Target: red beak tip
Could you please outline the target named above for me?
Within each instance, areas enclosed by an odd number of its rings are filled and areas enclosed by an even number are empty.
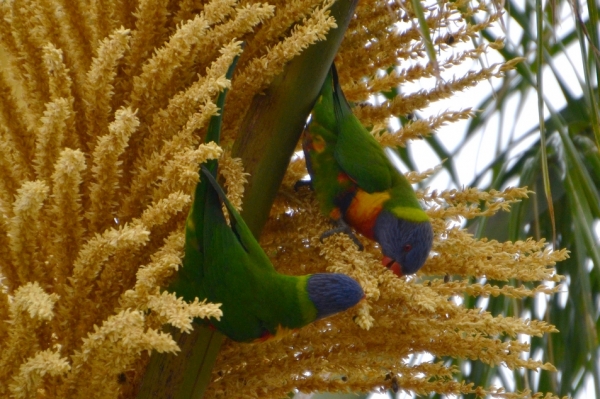
[[[390,268],[391,271],[399,277],[402,277],[403,275],[400,265],[396,262],[394,262]]]
[[[390,270],[399,277],[403,276],[401,265],[397,262],[390,258],[386,256],[384,256],[382,260],[382,264]]]

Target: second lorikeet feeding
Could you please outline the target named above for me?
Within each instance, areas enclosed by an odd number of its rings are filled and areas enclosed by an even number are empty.
[[[307,167],[322,213],[331,218],[342,227],[331,231],[345,231],[351,235],[348,225],[363,235],[379,243],[384,256],[384,264],[399,276],[418,272],[427,258],[433,242],[433,231],[428,217],[421,207],[412,187],[406,178],[390,161],[379,143],[360,122],[353,113],[340,87],[335,67],[333,64],[312,112],[312,117],[303,134],[303,146]]]

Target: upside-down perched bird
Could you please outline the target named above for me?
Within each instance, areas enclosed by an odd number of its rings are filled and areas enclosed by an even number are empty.
[[[353,237],[348,225],[363,235],[379,243],[384,256],[383,263],[398,275],[412,274],[419,270],[426,260],[432,245],[433,231],[428,217],[421,207],[413,189],[404,175],[397,170],[387,157],[382,147],[353,114],[339,84],[335,68],[333,64],[313,109],[311,120],[303,134],[303,146],[308,171],[322,212],[333,219],[340,227],[331,232],[345,231]]]
[[[276,336],[280,329],[297,329],[317,320],[345,310],[357,304],[364,296],[361,286],[353,279],[343,274],[327,273],[298,276],[288,276],[276,272],[268,258],[239,214],[231,204],[209,170],[203,167],[202,181],[198,185],[195,201],[201,202],[194,205],[188,219],[186,229],[186,250],[183,269],[179,273],[189,273],[188,279],[194,282],[183,289],[171,287],[186,300],[192,300],[196,297],[215,303],[222,303],[223,317],[218,321],[210,320],[214,327],[233,340],[247,342]],[[222,208],[223,202],[229,214],[231,226],[227,224]],[[195,262],[188,268],[188,262]]]

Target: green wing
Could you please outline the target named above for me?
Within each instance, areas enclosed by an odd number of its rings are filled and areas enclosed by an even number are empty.
[[[342,170],[364,190],[370,193],[386,191],[391,188],[395,181],[394,175],[398,174],[387,158],[381,146],[376,140],[362,125],[354,115],[340,87],[335,66],[332,64],[331,73],[333,96],[333,111],[336,119],[337,139],[334,155]]]
[[[252,233],[239,213],[228,199],[220,186],[211,172],[208,168],[202,167],[202,171],[205,178],[207,178],[212,188],[218,197],[225,205],[230,217],[231,227],[227,226],[226,229],[230,230],[237,239],[238,244],[245,250],[253,267],[269,272],[276,273],[268,258],[254,237]],[[205,226],[210,226],[211,222],[218,222],[219,226],[223,227],[224,218],[221,212],[220,203],[217,208],[213,202],[206,205],[206,212],[207,218],[205,222]]]
[[[255,305],[256,299],[253,294],[260,289],[257,283],[261,276],[256,274],[251,266],[256,263],[250,254],[258,244],[249,242],[247,237],[243,238],[235,229],[246,225],[235,218],[234,210],[209,171],[203,168],[203,183],[211,186],[206,192],[205,215],[203,227],[204,244],[206,249],[204,256],[204,274],[201,284],[204,288],[205,296],[209,301],[222,304],[223,317],[217,322],[212,322],[216,328],[233,339],[240,341],[247,341],[260,337],[263,332],[262,324],[256,313]],[[232,226],[228,226],[222,211],[219,195],[223,198],[229,212]],[[266,269],[270,266],[267,258]]]

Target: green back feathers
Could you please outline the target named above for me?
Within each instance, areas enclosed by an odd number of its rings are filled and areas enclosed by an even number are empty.
[[[286,328],[299,328],[316,319],[317,311],[309,299],[306,290],[306,281],[308,276],[298,277],[288,276],[277,273],[266,255],[235,208],[231,204],[212,175],[207,169],[203,169],[204,178],[209,185],[207,193],[204,229],[205,245],[206,249],[204,257],[206,267],[203,282],[207,299],[212,302],[221,303],[224,315],[220,322],[213,322],[215,327],[231,338],[238,341],[251,341],[266,335],[275,335],[280,325]],[[225,205],[230,217],[231,227],[227,225],[221,207],[221,200]]]
[[[332,81],[333,99],[333,111],[336,121],[337,142],[335,148],[335,158],[344,172],[350,176],[362,189],[370,193],[385,191],[392,187],[393,179],[391,166],[381,146],[375,139],[362,125],[354,115],[341,89],[338,79],[337,72],[333,64],[330,74],[327,79]]]
[[[326,317],[355,305],[364,295],[359,284],[346,275],[331,273],[300,276],[288,276],[276,272],[268,258],[237,211],[231,204],[210,172],[203,167],[204,181],[208,186],[205,208],[204,235],[204,265],[205,269],[202,283],[206,297],[209,301],[222,304],[223,317],[220,321],[212,322],[214,326],[232,339],[245,342],[277,335],[281,329],[298,329],[321,317]],[[224,203],[229,214],[231,226],[228,226],[222,213],[221,200]]]
[[[215,328],[236,341],[248,342],[277,335],[282,329],[295,329],[300,328],[319,318],[333,314],[355,305],[364,295],[358,283],[347,276],[333,273],[298,276],[288,276],[276,272],[266,254],[252,235],[244,221],[227,198],[211,172],[202,166],[203,177],[199,185],[206,187],[204,198],[195,198],[204,204],[202,213],[204,220],[194,220],[194,231],[188,230],[190,241],[195,237],[203,237],[199,252],[192,251],[194,257],[184,261],[185,268],[202,267],[201,278],[187,284],[185,293],[177,290],[183,286],[173,286],[177,293],[189,295],[192,287],[196,297],[222,304],[223,317],[218,321],[210,321]],[[229,215],[230,225],[226,222],[222,207],[223,202]],[[199,265],[190,264],[195,259],[200,259]]]

